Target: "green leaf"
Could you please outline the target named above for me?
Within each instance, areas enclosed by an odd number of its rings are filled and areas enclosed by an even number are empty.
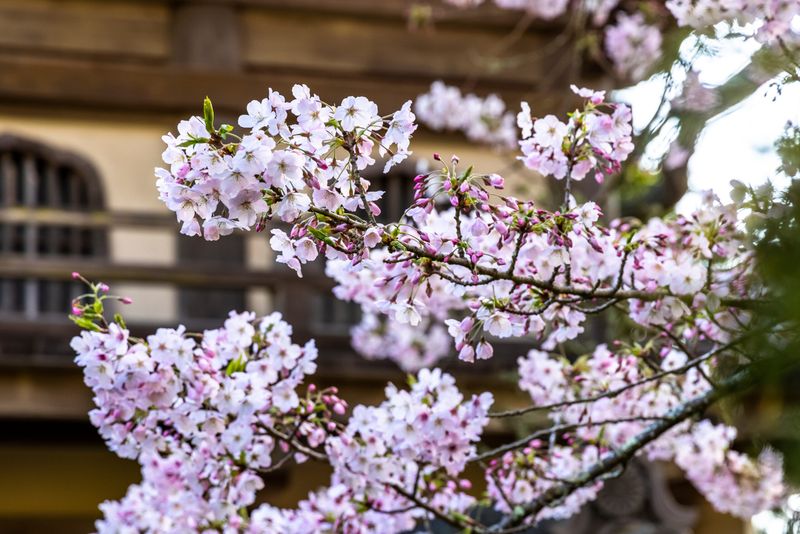
[[[335,244],[331,238],[329,237],[327,233],[314,227],[309,226],[307,228],[310,233],[317,239],[327,244],[331,245]]]
[[[244,371],[246,364],[246,362],[243,356],[239,356],[239,357],[231,361],[228,365],[226,369],[226,376],[232,376],[233,373],[240,372]]]
[[[327,233],[315,227],[308,226],[307,229],[314,237],[320,240],[323,240],[328,237]]]
[[[119,313],[115,313],[112,320],[122,328],[124,329],[126,328],[126,324],[123,318]]]
[[[183,142],[178,145],[179,147],[184,148],[190,147],[202,143],[209,143],[210,139],[202,137],[192,137],[191,139]]]
[[[79,327],[85,330],[92,331],[100,331],[100,327],[91,320],[85,317],[70,315],[69,318]]]
[[[206,128],[209,133],[214,133],[214,112],[212,103],[209,97],[207,95],[204,100],[203,107],[203,114]]]
[[[222,139],[225,139],[229,133],[233,132],[233,126],[228,124],[222,124],[219,129],[219,134]]]

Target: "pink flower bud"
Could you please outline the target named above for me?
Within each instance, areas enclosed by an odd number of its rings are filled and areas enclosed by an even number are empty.
[[[470,331],[473,327],[475,323],[473,318],[471,316],[465,318],[460,322],[459,326],[462,332],[466,333]]]
[[[110,289],[110,288],[107,284],[100,282],[97,287],[100,292],[102,292],[107,293]]]
[[[501,222],[503,221],[498,221],[495,225],[495,229],[501,236],[506,237],[508,234],[508,228],[505,223]]]
[[[76,272],[72,272],[71,275],[72,279],[76,280],[81,278],[81,277],[80,273]]]
[[[502,189],[504,186],[504,179],[500,175],[496,174],[492,174],[487,177],[489,184],[493,187],[497,189]]]
[[[133,302],[133,300],[129,297],[122,297],[118,299],[121,303],[126,304],[132,304]]]
[[[483,360],[490,359],[493,355],[493,349],[492,345],[482,340],[477,346],[476,353],[477,358]]]

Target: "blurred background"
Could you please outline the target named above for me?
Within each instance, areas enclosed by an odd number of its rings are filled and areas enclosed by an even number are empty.
[[[565,90],[570,82],[606,89],[619,84],[594,62],[578,61],[548,44],[562,34],[563,22],[519,24],[519,14],[488,7],[465,11],[433,2],[413,3],[407,0],[226,0],[210,1],[128,0],[0,0],[0,533],[90,532],[101,501],[120,498],[139,474],[137,465],[108,453],[87,418],[92,401],[73,362],[68,340],[78,330],[66,320],[70,300],[82,290],[69,279],[72,271],[111,284],[114,293],[134,298],[123,312],[135,333],[183,323],[193,330],[219,325],[229,310],[281,311],[294,327],[296,341],[316,337],[321,353],[320,382],[339,385],[350,404],[378,401],[386,381],[404,379],[394,364],[364,360],[350,349],[349,329],[358,319],[358,309],[334,299],[321,268],[300,279],[283,266],[275,266],[264,234],[239,234],[214,243],[180,236],[174,217],[157,199],[152,168],[161,164],[162,137],[182,118],[199,112],[204,96],[213,98],[218,120],[234,124],[249,100],[262,98],[270,87],[288,94],[293,83],[304,83],[330,103],[352,94],[369,96],[386,114],[426,90],[438,78],[480,95],[499,93],[514,110],[521,99],[533,102],[535,115],[565,112],[573,103]],[[547,526],[540,532],[713,533],[745,533],[749,526],[713,512],[669,466],[637,465],[605,490],[600,500],[566,525]],[[474,144],[459,136],[419,129],[412,147],[418,159],[383,179],[385,216],[396,218],[410,199],[413,174],[436,152],[457,155],[480,171],[503,171],[514,193],[546,198],[547,186],[520,171],[509,154]],[[327,473],[300,466],[272,474],[263,497],[287,507],[327,480]],[[506,384],[513,362],[525,346],[509,346],[499,358],[457,370],[460,385],[470,390]],[[674,172],[616,202],[643,205],[641,197],[668,208],[687,191],[686,161]],[[541,49],[536,61],[503,67],[486,59],[500,53],[508,57]],[[622,95],[644,109],[658,90],[645,87]],[[498,402],[509,407],[525,402],[506,386]],[[492,428],[495,441],[514,435],[516,428]]]

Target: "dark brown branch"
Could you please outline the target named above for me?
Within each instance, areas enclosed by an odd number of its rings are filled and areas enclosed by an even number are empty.
[[[521,507],[523,512],[507,516],[497,524],[489,528],[487,532],[499,533],[506,532],[508,528],[520,525],[529,517],[534,516],[544,508],[585,486],[595,481],[600,477],[622,466],[648,444],[652,442],[678,424],[700,413],[718,400],[747,385],[752,377],[748,371],[740,371],[721,383],[719,387],[711,390],[675,408],[666,414],[662,420],[657,421],[617,450],[595,463],[572,480],[549,488],[533,501]]]
[[[553,279],[546,281],[530,276],[514,275],[507,272],[477,264],[468,259],[450,255],[446,256],[438,253],[431,253],[424,249],[394,238],[389,244],[390,248],[396,247],[406,251],[419,258],[423,258],[449,265],[457,265],[468,269],[474,273],[490,277],[496,280],[508,280],[521,285],[528,285],[557,294],[570,295],[592,298],[601,298],[622,300],[635,299],[645,301],[652,301],[671,296],[688,303],[692,302],[694,295],[674,295],[665,289],[653,291],[632,289],[626,290],[619,289],[619,279],[616,286],[600,289],[558,284]],[[347,215],[337,214],[321,208],[312,207],[308,210],[361,230],[365,230],[373,226],[360,219]],[[721,298],[721,305],[746,309],[753,309],[763,302],[754,299],[733,297]]]

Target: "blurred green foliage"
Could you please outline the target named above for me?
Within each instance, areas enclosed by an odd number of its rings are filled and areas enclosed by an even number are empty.
[[[748,225],[753,235],[758,269],[769,294],[768,302],[756,311],[754,324],[775,326],[770,333],[757,335],[747,349],[759,368],[760,382],[744,400],[743,408],[751,422],[744,427],[753,429],[753,441],[759,445],[768,444],[784,453],[787,476],[791,483],[800,484],[800,329],[800,224],[800,180],[796,179],[800,168],[800,129],[788,124],[785,133],[776,143],[776,149],[782,160],[779,171],[794,178],[787,190],[779,195],[775,202],[760,207],[763,214],[754,213]],[[773,194],[770,187],[762,187],[759,193],[753,193],[754,202],[768,203],[762,196]]]

